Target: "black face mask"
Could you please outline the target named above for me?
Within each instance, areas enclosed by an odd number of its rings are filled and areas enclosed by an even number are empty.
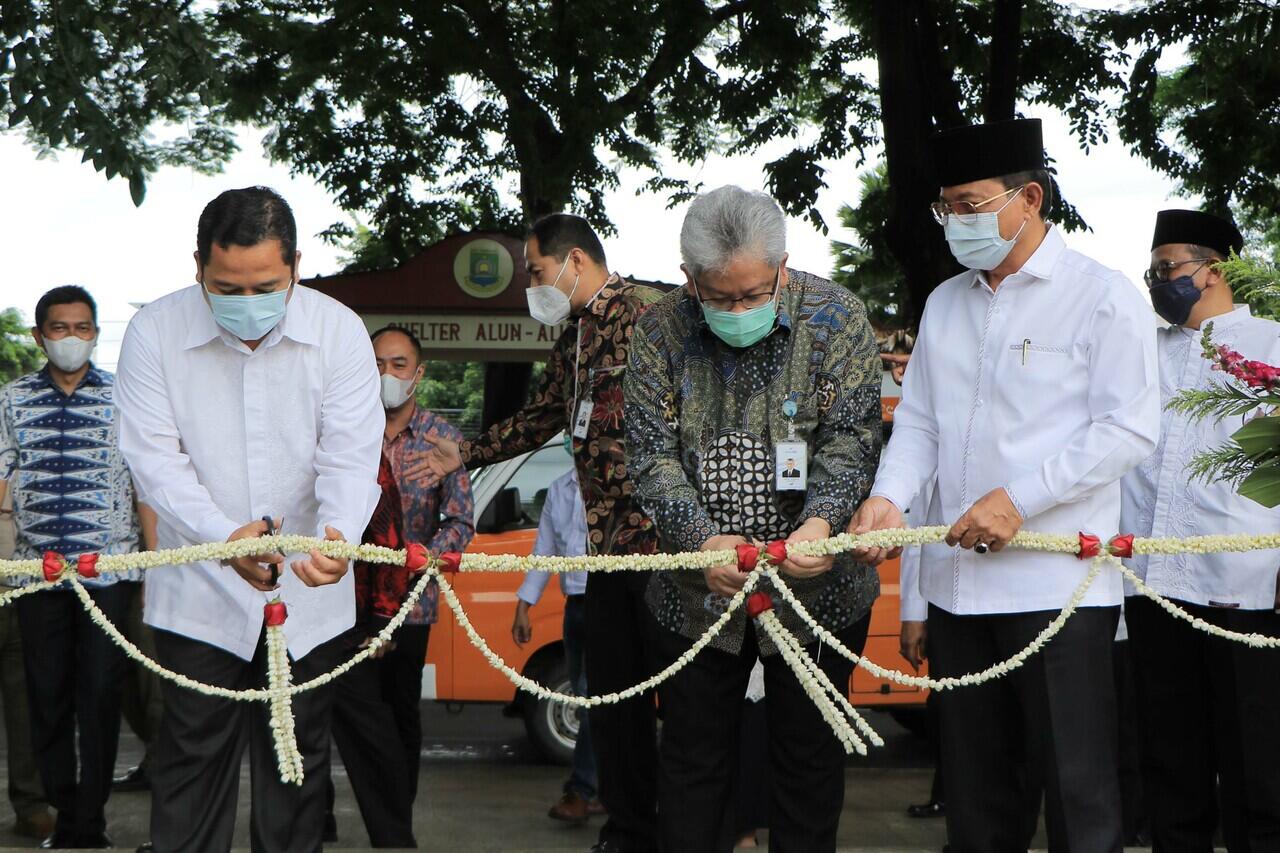
[[[1202,291],[1196,287],[1191,276],[1183,276],[1152,286],[1149,291],[1154,309],[1158,315],[1171,324],[1180,326],[1186,323],[1194,306],[1200,299]]]

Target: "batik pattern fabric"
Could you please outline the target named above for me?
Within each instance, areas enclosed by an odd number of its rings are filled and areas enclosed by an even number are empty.
[[[412,579],[412,572],[404,566],[358,561],[354,565],[356,600],[356,624],[366,629],[370,635],[378,633],[395,616],[407,595]],[[401,497],[390,462],[383,453],[377,477],[381,495],[362,538],[363,543],[400,551],[406,546],[403,534],[404,520]]]
[[[774,331],[753,347],[738,349],[724,344],[710,331],[694,298],[683,290],[669,294],[640,319],[634,338],[626,388],[626,418],[630,468],[640,505],[655,520],[664,551],[696,551],[713,535],[738,535],[763,542],[787,538],[807,519],[819,517],[840,533],[871,488],[881,443],[880,364],[877,345],[862,304],[845,290],[810,274],[791,270],[789,283],[780,296]],[[837,631],[865,615],[879,592],[876,571],[841,554],[831,570],[817,577],[787,581],[804,606],[827,628]],[[708,590],[702,572],[676,571],[657,574],[647,590],[649,605],[662,625],[691,639],[699,637],[721,616],[728,600]],[[792,440],[805,443],[809,459],[807,491],[780,491],[775,486],[775,444]],[[740,650],[748,617],[740,611],[712,644],[731,653]],[[809,628],[775,595],[775,607],[784,624],[805,643],[813,639]],[[763,633],[757,637],[765,654],[777,651]],[[794,403],[795,416],[788,418],[786,402]]]
[[[593,404],[586,439],[573,438],[573,453],[587,518],[589,555],[653,553],[658,545],[653,523],[634,501],[632,484],[627,470],[623,388],[634,322],[663,295],[653,288],[634,285],[614,275],[577,319],[560,336],[526,407],[461,447],[465,466],[474,468],[537,450],[562,431],[571,430],[579,402],[587,399]]]
[[[434,554],[465,551],[474,535],[474,505],[469,474],[464,470],[455,471],[433,486],[404,476],[411,454],[424,453],[434,448],[441,438],[460,443],[463,438],[461,432],[441,417],[417,406],[408,426],[390,440],[384,438],[383,453],[391,467],[399,494],[403,521],[403,537],[405,541],[421,544]],[[438,616],[438,586],[433,582],[427,586],[405,623],[413,625],[435,624]]]
[[[7,481],[12,492],[16,535],[15,559],[36,559],[51,550],[72,560],[81,553],[120,554],[137,552],[140,535],[132,480],[118,443],[118,416],[113,397],[114,375],[91,365],[76,389],[68,396],[56,385],[47,368],[19,378],[0,389],[0,478]],[[121,580],[141,580],[139,570],[109,573],[83,582],[88,586],[106,586]],[[14,579],[15,585],[27,585],[34,578]]]

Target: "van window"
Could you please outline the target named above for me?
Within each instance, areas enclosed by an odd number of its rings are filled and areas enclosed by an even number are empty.
[[[518,488],[524,514],[533,526],[538,524],[549,487],[553,481],[569,471],[573,461],[565,451],[562,444],[558,441],[552,446],[547,446],[529,456],[512,476],[505,486]]]

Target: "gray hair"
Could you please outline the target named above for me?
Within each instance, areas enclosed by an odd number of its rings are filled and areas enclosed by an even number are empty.
[[[762,192],[751,192],[734,185],[727,185],[698,196],[690,205],[683,222],[680,238],[681,256],[691,276],[697,280],[706,272],[720,273],[736,258],[744,254],[756,253],[771,267],[779,266],[785,253],[785,218],[774,198]]]

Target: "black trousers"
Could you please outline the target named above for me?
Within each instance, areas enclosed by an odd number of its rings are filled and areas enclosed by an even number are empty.
[[[122,692],[121,708],[124,721],[145,746],[145,752],[139,766],[149,769],[152,753],[163,713],[161,679],[142,665],[129,660]],[[154,659],[154,630],[143,622],[145,589],[142,582],[122,582],[131,589],[129,608],[125,623],[121,628],[126,637],[143,652]]]
[[[1113,670],[1116,688],[1118,718],[1119,754],[1118,772],[1121,794],[1123,835],[1126,846],[1133,846],[1150,825],[1145,811],[1142,780],[1141,739],[1135,690],[1135,680],[1129,640],[1115,642],[1113,649]]]
[[[396,647],[381,658],[360,664],[338,680],[333,714],[332,731],[373,848],[416,848],[412,824],[412,811],[417,788],[422,741],[420,708],[422,676],[430,625],[405,625],[394,636]],[[355,654],[354,644],[347,653]]]
[[[1143,735],[1143,778],[1155,851],[1211,851],[1219,807],[1215,779],[1220,787],[1222,830],[1227,848],[1231,851],[1280,851],[1280,650],[1255,648],[1211,636],[1170,615],[1145,597],[1133,596],[1125,602],[1135,672],[1140,725]],[[1228,610],[1178,602],[1184,609],[1207,621],[1235,631],[1280,636],[1280,616],[1272,611]]]
[[[57,810],[57,827],[62,834],[85,840],[105,831],[105,806],[110,793],[119,737],[121,690],[127,668],[125,655],[87,615],[78,597],[69,590],[49,590],[26,595],[16,602],[21,629],[31,718],[32,748],[49,804]],[[107,618],[117,625],[123,624],[128,608],[129,585],[117,584],[90,590],[90,595]]]
[[[164,681],[165,710],[154,753],[151,823],[152,842],[157,853],[216,853],[230,850],[235,822],[241,761],[247,741],[249,746],[252,793],[250,821],[252,850],[256,853],[315,853],[321,849],[330,749],[330,723],[334,692],[333,684],[292,697],[296,736],[305,769],[302,786],[281,782],[269,724],[269,707],[263,702],[243,702],[207,696]],[[155,631],[158,661],[164,666],[205,683],[237,689],[266,686],[264,633],[251,663],[212,645],[165,631]],[[348,633],[322,644],[292,665],[294,682],[304,682],[345,661],[352,641]]]
[[[1119,607],[1080,608],[1051,642],[1010,674],[985,684],[944,692],[939,701],[949,845],[955,853],[998,853],[1027,850],[1027,793],[1043,790],[1050,852],[1117,853],[1121,850],[1121,811],[1117,769],[1117,715],[1112,666],[1112,648],[1119,615]],[[957,616],[930,605],[928,619],[932,674],[936,677],[955,676],[982,669],[1024,648],[1058,612]]]
[[[656,713],[652,694],[646,694],[624,702],[589,709],[589,724],[599,780],[598,796],[609,815],[598,837],[629,853],[650,853],[657,850],[657,742]],[[616,692],[646,679],[653,671],[652,633],[655,626],[644,601],[644,590],[649,578],[648,572],[591,573],[586,590],[586,638],[585,661],[588,685],[593,694]]]
[[[753,628],[749,627],[739,654],[707,648],[659,688],[664,720],[660,753],[659,823],[662,853],[712,853],[723,843],[723,828],[734,807],[730,802],[739,758],[740,719],[750,672],[759,655]],[[769,845],[773,853],[821,853],[834,850],[844,795],[845,754],[842,746],[781,655],[774,654],[764,658],[768,739],[757,747],[767,750],[769,765]],[[848,685],[854,664],[829,649],[820,654],[817,642],[805,648],[835,685]],[[692,645],[692,640],[658,627],[658,651],[664,663],[675,659]],[[859,654],[865,646],[870,615],[835,633],[846,646]]]
[[[738,764],[727,815],[729,822],[722,834],[721,853],[732,853],[738,840],[746,834],[769,828],[769,807],[771,792],[768,756],[759,746],[768,743],[768,708],[766,699],[756,701],[744,700],[739,727]]]

